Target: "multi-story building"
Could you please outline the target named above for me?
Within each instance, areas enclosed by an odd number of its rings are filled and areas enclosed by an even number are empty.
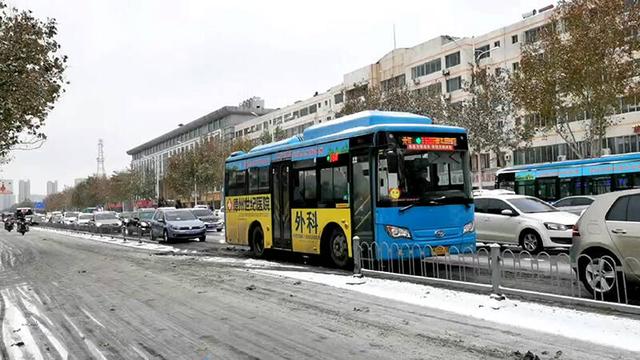
[[[30,200],[31,193],[30,190],[30,180],[19,180],[19,187],[18,202],[20,203],[27,200]]]
[[[521,58],[521,45],[537,41],[540,28],[548,22],[553,13],[553,5],[525,13],[522,20],[482,35],[466,37],[440,36],[409,48],[394,49],[374,63],[344,74],[342,84],[336,85],[326,92],[282,108],[277,111],[241,124],[236,131],[236,136],[246,136],[257,139],[268,124],[268,131],[275,132],[274,124],[287,131],[287,135],[297,134],[310,125],[335,118],[340,109],[342,101],[357,96],[369,87],[377,87],[383,90],[393,86],[405,86],[410,90],[420,90],[432,95],[440,94],[454,105],[470,96],[462,90],[464,83],[470,81],[475,66],[498,72],[503,70],[518,71]],[[621,153],[638,151],[640,147],[640,97],[621,98],[618,110],[607,133],[605,153]],[[555,133],[537,133],[528,148],[506,154],[507,165],[544,162],[570,159],[574,156],[563,139]],[[474,185],[488,187],[494,186],[497,164],[496,157],[488,153],[473,155],[472,166],[475,174]],[[577,122],[575,134],[579,139],[584,136],[584,131]],[[585,119],[589,114],[577,114],[576,120]],[[328,105],[321,110],[327,112],[319,115],[321,102]],[[311,106],[317,103],[317,112],[311,113]]]
[[[156,179],[156,193],[159,197],[163,197],[164,191],[162,184],[162,180],[168,164],[168,159],[173,155],[195,147],[202,140],[220,139],[220,141],[229,141],[237,136],[237,127],[248,120],[258,118],[272,111],[264,107],[264,100],[254,97],[244,101],[238,106],[226,106],[185,124],[180,124],[177,128],[133,148],[126,152],[132,156],[132,168],[144,169],[154,175]]]
[[[47,181],[46,195],[48,196],[49,195],[54,194],[58,192],[58,182],[57,180],[55,181]]]

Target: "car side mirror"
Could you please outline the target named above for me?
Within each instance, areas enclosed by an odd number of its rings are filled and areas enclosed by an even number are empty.
[[[501,215],[510,216],[515,216],[516,214],[511,210],[509,209],[505,209],[501,211]]]
[[[165,221],[164,219],[158,219],[157,222],[162,223],[166,222]]]

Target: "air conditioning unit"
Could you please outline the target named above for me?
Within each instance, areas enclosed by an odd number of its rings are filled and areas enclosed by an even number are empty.
[[[442,71],[442,75],[445,76],[451,75],[450,74],[450,73],[449,69],[443,69]]]
[[[560,155],[558,156],[557,157],[557,161],[565,161],[567,160],[567,156],[565,155]]]
[[[416,85],[419,85],[420,83],[420,79],[416,78],[412,80],[414,81],[412,82]]]
[[[603,148],[601,151],[602,156],[607,156],[611,155],[611,149],[609,148]]]

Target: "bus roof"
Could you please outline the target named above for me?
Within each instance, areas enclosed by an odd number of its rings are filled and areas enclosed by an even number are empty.
[[[499,174],[537,169],[545,169],[559,167],[566,167],[584,165],[622,161],[640,160],[640,152],[633,153],[629,153],[616,155],[609,155],[595,158],[560,161],[556,162],[522,165],[505,168],[497,171],[497,174]]]
[[[334,120],[312,126],[304,130],[302,135],[297,135],[287,139],[263,145],[256,146],[247,153],[241,152],[235,152],[226,160],[228,163],[247,159],[302,147],[315,145],[335,141],[344,140],[354,137],[382,131],[395,131],[447,133],[466,133],[465,129],[455,126],[433,125],[431,119],[427,117],[405,112],[373,111],[364,111]]]

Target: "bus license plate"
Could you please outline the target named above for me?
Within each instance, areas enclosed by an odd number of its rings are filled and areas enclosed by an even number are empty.
[[[442,246],[438,246],[433,249],[432,254],[436,256],[440,256],[447,255],[448,253],[448,247]]]

